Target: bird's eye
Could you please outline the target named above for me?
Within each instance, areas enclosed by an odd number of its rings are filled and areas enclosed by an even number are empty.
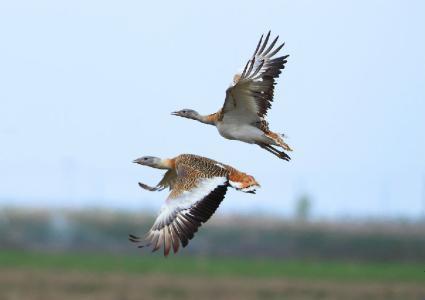
[[[145,161],[149,159],[148,158],[144,158]]]
[[[184,114],[188,112],[185,110],[183,110],[182,113],[184,113]]]

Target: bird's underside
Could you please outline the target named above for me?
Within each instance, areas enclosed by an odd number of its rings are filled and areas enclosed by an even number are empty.
[[[283,151],[293,151],[284,141],[284,135],[276,133],[270,130],[266,120],[267,112],[271,107],[274,95],[274,88],[277,79],[284,68],[289,55],[274,57],[283,47],[284,43],[276,47],[278,36],[269,44],[270,34],[270,30],[264,39],[262,35],[251,59],[246,64],[242,73],[234,75],[233,83],[226,91],[226,95],[223,107],[217,113],[205,116],[200,115],[195,111],[187,109],[172,113],[175,115],[187,118],[194,119],[207,124],[215,125],[222,136],[228,139],[241,141],[252,144],[256,144],[262,148],[282,159],[289,161],[290,157]]]
[[[220,134],[227,139],[240,141],[251,144],[255,144],[277,156],[282,159],[289,161],[290,157],[283,151],[278,150],[275,146],[280,147],[287,151],[293,151],[283,140],[283,134],[277,134],[269,129],[267,121],[263,120],[250,123],[240,123],[224,118],[223,121],[218,121],[216,126]]]
[[[176,254],[181,244],[184,248],[194,236],[200,226],[212,216],[224,198],[228,187],[232,187],[243,192],[254,193],[259,186],[253,177],[224,164],[200,156],[184,154],[171,160],[170,167],[160,182],[154,187],[139,183],[142,188],[151,191],[157,191],[168,188],[172,191],[162,207],[159,215],[145,238],[141,238],[133,235],[129,236],[130,241],[139,244],[139,248],[151,246],[155,252],[163,246],[166,257],[172,248]]]

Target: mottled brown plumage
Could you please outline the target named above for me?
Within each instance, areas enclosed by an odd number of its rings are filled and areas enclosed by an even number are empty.
[[[168,256],[171,247],[176,254],[180,244],[185,247],[201,225],[209,219],[219,206],[224,197],[229,186],[244,192],[253,193],[259,185],[254,178],[232,167],[204,157],[190,154],[182,154],[172,159],[164,160],[153,157],[143,157],[133,161],[139,164],[162,169],[168,169],[161,181],[154,188],[139,182],[141,187],[150,191],[157,191],[168,187],[171,191],[154,224],[144,240],[146,243],[138,247],[152,246],[154,252],[164,246],[164,255]],[[130,240],[136,243],[142,243],[143,239],[130,234]]]

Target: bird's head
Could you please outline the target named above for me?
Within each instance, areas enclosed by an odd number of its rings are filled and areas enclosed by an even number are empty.
[[[184,109],[170,113],[173,115],[182,117],[190,119],[199,120],[200,120],[201,116],[197,111],[190,109]]]
[[[162,161],[160,158],[151,156],[144,156],[134,160],[133,163],[137,163],[138,164],[147,166],[155,168],[158,168],[159,164],[160,166]]]

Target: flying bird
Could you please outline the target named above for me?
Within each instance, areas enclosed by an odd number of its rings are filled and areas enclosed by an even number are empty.
[[[234,74],[233,83],[227,90],[223,107],[218,112],[208,115],[201,115],[197,111],[190,109],[184,109],[171,113],[174,115],[199,121],[203,123],[216,126],[219,132],[224,138],[232,140],[237,140],[251,144],[255,144],[268,151],[280,158],[289,161],[290,157],[283,151],[281,151],[274,146],[280,147],[284,150],[289,151],[293,151],[284,141],[284,135],[274,132],[269,129],[269,125],[266,119],[266,115],[272,104],[276,80],[287,62],[288,55],[278,57],[274,57],[284,45],[284,43],[275,48],[279,35],[268,45],[270,37],[270,30],[264,40],[262,35],[253,55],[248,61],[245,66],[242,73]]]
[[[231,187],[243,192],[254,193],[260,186],[253,177],[237,170],[232,167],[204,157],[190,154],[183,154],[168,160],[150,156],[146,156],[136,159],[134,163],[160,169],[167,170],[161,181],[156,186],[152,187],[140,182],[138,186],[150,191],[159,191],[169,188],[171,191],[152,227],[144,239],[133,235],[129,235],[129,241],[140,244],[139,248],[151,246],[155,252],[163,246],[165,256],[169,255],[171,247],[176,254],[179,249],[180,244],[184,247],[188,245],[189,240],[193,238],[199,227],[209,219],[217,209],[224,198],[228,187]]]

